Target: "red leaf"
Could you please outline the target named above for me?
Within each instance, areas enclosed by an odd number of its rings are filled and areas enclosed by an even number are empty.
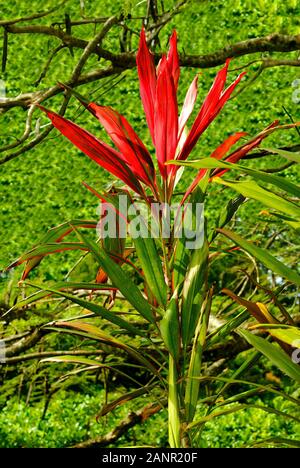
[[[122,159],[122,155],[101,141],[96,138],[91,134],[74,123],[57,114],[46,109],[40,106],[41,109],[45,111],[47,115],[51,120],[53,125],[79,149],[92,159],[99,165],[121,180],[137,193],[143,195],[143,190],[139,182],[130,169],[124,162]]]
[[[170,169],[170,167],[165,166],[165,162],[175,158],[178,138],[178,109],[176,92],[174,82],[168,66],[166,58],[163,58],[157,81],[155,112],[155,145],[159,168],[162,175],[165,179]]]
[[[116,146],[120,151],[124,161],[128,164],[135,176],[142,180],[147,185],[151,187],[153,184],[155,177],[155,172],[153,163],[150,155],[143,143],[125,118],[125,117],[110,107],[101,106],[91,102],[87,107],[92,114],[96,116],[107,132]]]
[[[265,130],[242,146],[229,155],[225,160],[231,163],[237,163],[241,159],[248,153],[253,149],[258,146],[259,146],[263,139],[268,136],[268,132],[266,130],[276,127],[280,122],[276,120],[268,126]],[[221,176],[229,170],[225,169],[216,169],[213,173],[213,177]]]
[[[177,34],[175,30],[174,30],[170,39],[169,45],[170,44],[169,50],[167,56],[167,62],[172,76],[174,81],[175,90],[177,91],[180,72],[179,59],[177,47]]]
[[[202,134],[219,113],[229,98],[235,88],[244,75],[244,73],[240,74],[234,82],[224,91],[223,90],[225,84],[229,62],[227,59],[225,66],[219,71],[209,92],[202,105],[180,154],[177,159],[184,160],[186,159]]]
[[[237,132],[229,137],[216,148],[210,157],[214,158],[218,160],[222,159],[224,156],[237,141],[248,133],[244,132]],[[186,192],[182,200],[181,204],[184,203],[187,198],[207,172],[207,169],[200,169],[196,177]]]
[[[152,139],[154,145],[155,144],[154,127],[154,109],[156,89],[156,72],[155,68],[154,57],[148,48],[146,41],[145,31],[143,27],[141,32],[140,39],[139,47],[136,59],[140,85],[140,93],[148,125]]]

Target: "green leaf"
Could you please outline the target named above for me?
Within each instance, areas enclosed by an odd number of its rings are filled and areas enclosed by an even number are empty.
[[[253,329],[261,329],[267,332],[275,338],[279,339],[279,340],[284,342],[295,347],[297,343],[300,344],[300,331],[298,327],[293,326],[278,324],[259,324],[251,327]]]
[[[231,169],[235,170],[239,172],[243,172],[253,177],[254,179],[277,186],[280,189],[292,194],[298,198],[300,195],[300,188],[296,185],[289,181],[287,178],[251,168],[247,167],[243,165],[231,163],[224,161],[217,160],[213,158],[202,158],[204,159],[189,161],[181,162],[177,161],[177,165],[182,165],[198,169],[215,169],[222,168],[227,170]],[[215,178],[214,181],[218,182],[220,178]]]
[[[208,335],[206,345],[206,349],[220,342],[229,335],[244,322],[250,318],[248,312],[242,312],[235,317],[228,320],[222,325]]]
[[[245,446],[249,448],[256,447],[264,447],[267,445],[279,445],[281,449],[283,445],[290,447],[300,448],[300,440],[290,439],[278,437],[271,437],[254,442],[249,445]]]
[[[219,228],[223,228],[230,221],[244,201],[245,201],[245,197],[241,195],[240,195],[230,200],[229,201],[224,208],[222,206],[220,213],[217,227]]]
[[[164,277],[160,255],[158,253],[154,239],[150,237],[146,238],[141,237],[137,238],[133,238],[133,242],[135,246],[136,252],[138,257],[147,283],[153,295],[161,306],[165,307],[167,303],[167,286]]]
[[[176,245],[174,250],[174,254],[172,258],[172,264],[171,264],[173,272],[172,273],[172,283],[174,288],[180,285],[184,280],[189,261],[190,255],[189,257],[189,252],[185,245],[185,241],[184,237],[182,237],[177,239]]]
[[[300,422],[298,418],[294,416],[284,412],[268,406],[257,405],[253,404],[237,404],[239,405],[232,406],[226,409],[220,411],[216,411],[206,416],[205,416],[198,420],[189,424],[188,429],[191,429],[200,425],[202,425],[211,420],[217,417],[229,414],[250,408],[252,408],[287,418]]]
[[[97,415],[97,419],[106,415],[117,407],[121,405],[123,405],[132,400],[138,397],[147,393],[150,393],[152,389],[157,385],[155,384],[153,385],[144,385],[146,386],[140,388],[124,394],[120,397],[113,401],[104,405],[101,410],[99,414]]]
[[[97,227],[97,221],[93,220],[84,220],[74,219],[76,220],[71,220],[48,230],[39,243],[40,244],[50,243],[54,241],[57,242],[70,233],[74,231],[74,229],[79,227],[83,228],[94,229]]]
[[[220,178],[213,179],[218,183],[232,188],[240,193],[245,197],[254,199],[269,207],[282,212],[286,215],[293,216],[296,220],[300,218],[300,208],[293,203],[261,187],[253,181],[234,182],[232,183]]]
[[[87,251],[88,250],[87,246],[83,245],[82,243],[74,242],[59,242],[61,243],[42,244],[35,247],[26,253],[22,255],[19,259],[12,263],[8,268],[12,268],[22,263],[35,257],[39,257],[68,250],[83,250]]]
[[[253,334],[245,330],[239,330],[238,332],[246,341],[263,354],[277,367],[284,373],[294,380],[300,383],[300,367],[294,363],[288,355],[275,345],[270,343],[264,339]]]
[[[179,217],[180,210],[176,215],[176,224],[178,224],[177,229],[181,228],[180,234],[174,243],[174,251],[170,263],[170,268],[172,271],[172,282],[174,289],[178,286],[181,285],[185,278],[189,263],[191,258],[191,254],[194,250],[188,248],[190,240],[187,235],[189,231],[193,232],[197,226],[198,219],[197,214],[193,208],[197,203],[202,204],[204,201],[204,195],[202,191],[198,186],[191,196],[189,207],[192,207],[185,211],[184,223]]]
[[[262,148],[262,149],[271,153],[277,154],[291,161],[298,163],[300,163],[300,153],[298,152],[291,152],[286,150],[269,148]]]
[[[93,254],[114,285],[119,289],[122,294],[143,317],[150,322],[155,323],[150,304],[146,300],[139,289],[126,274],[119,265],[117,265],[103,249],[94,242],[83,237],[81,233],[78,233],[84,243]]]
[[[300,196],[300,188],[285,177],[267,173],[262,171],[255,170],[251,168],[245,168],[243,165],[241,168],[243,172],[245,172],[250,175],[252,175],[254,179],[257,179],[265,183],[271,184],[299,198]]]
[[[105,284],[82,282],[68,282],[58,282],[48,286],[52,289],[55,289],[55,291],[72,290],[86,290],[91,291],[104,290],[113,290],[117,289],[109,285]],[[40,289],[40,291],[31,294],[25,298],[17,302],[7,313],[8,313],[14,310],[19,309],[27,305],[31,304],[51,295],[48,290],[42,288],[42,286],[30,283],[24,283]]]
[[[76,321],[72,320],[73,321],[67,322],[59,321],[52,324],[43,328],[47,330],[52,330],[58,332],[74,334],[80,336],[90,339],[99,341],[104,343],[110,346],[115,347],[121,349],[126,352],[139,362],[144,366],[150,370],[153,374],[158,375],[158,373],[154,366],[140,353],[135,349],[133,347],[129,346],[95,326],[88,323]]]
[[[55,289],[45,288],[44,287],[44,291],[47,291],[58,296],[63,297],[80,306],[100,316],[111,323],[115,324],[122,329],[124,329],[131,333],[135,335],[139,335],[145,337],[145,334],[138,329],[137,328],[114,313],[95,303],[90,302],[73,295]]]
[[[66,355],[62,355],[64,356],[55,356],[42,359],[40,362],[60,362],[65,363],[82,364],[90,366],[95,366],[105,368],[109,367],[105,364],[102,364],[101,362],[87,358],[78,356]]]
[[[195,379],[201,375],[202,358],[207,332],[212,299],[212,292],[211,290],[202,306],[202,309],[195,333],[194,341],[192,350],[188,372],[185,396],[185,405],[187,422],[192,421],[195,415],[199,395],[200,381]]]
[[[194,335],[199,316],[204,295],[205,280],[207,276],[208,262],[208,252],[209,252],[207,239],[205,234],[202,247],[193,251],[188,267],[183,285],[182,298],[182,339],[184,348],[186,348]]]
[[[177,363],[180,349],[180,327],[179,323],[178,300],[178,288],[176,288],[171,299],[169,303],[166,311],[162,319],[159,323],[162,338],[165,344],[167,349]]]
[[[230,239],[236,244],[238,245],[256,258],[268,268],[279,275],[285,278],[291,282],[300,285],[300,277],[295,270],[293,270],[278,260],[270,254],[269,254],[267,250],[258,247],[251,243],[247,241],[237,234],[229,230],[225,229],[218,229],[219,233],[220,232]]]
[[[37,248],[41,245],[55,243],[53,242],[60,243],[62,239],[73,231],[74,227],[89,228],[95,229],[97,225],[97,221],[81,220],[75,219],[50,229],[42,238],[40,242],[29,252],[31,252]],[[10,265],[9,264],[8,269],[12,268],[26,261],[27,261],[26,271],[24,279],[32,269],[39,264],[43,257],[49,253],[53,253],[46,250],[44,254],[43,251],[40,256],[29,257],[29,259],[26,259],[26,253]]]

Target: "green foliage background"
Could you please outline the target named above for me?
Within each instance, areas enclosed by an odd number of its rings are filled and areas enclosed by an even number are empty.
[[[29,152],[0,167],[1,194],[0,199],[0,268],[4,267],[38,240],[47,229],[72,218],[97,218],[97,201],[81,184],[82,179],[98,189],[113,181],[103,170],[90,161],[57,133],[53,131],[47,140]],[[205,54],[239,41],[276,32],[291,34],[299,33],[300,4],[295,0],[278,1],[268,0],[191,0],[187,8],[166,27],[161,36],[161,46],[165,50],[171,29],[177,28],[180,51],[192,54]],[[119,410],[104,423],[97,424],[94,417],[104,398],[103,390],[91,385],[72,392],[59,393],[50,405],[46,420],[39,422],[44,406],[38,399],[32,407],[16,396],[7,395],[9,402],[0,415],[0,446],[60,446],[69,445],[85,438],[108,432],[118,418],[127,414],[130,405]],[[288,122],[283,106],[287,108],[295,120],[299,120],[299,105],[292,102],[293,81],[300,76],[297,68],[279,67],[266,70],[254,84],[228,103],[223,112],[203,136],[194,155],[205,156],[228,135],[236,131],[246,131],[252,136],[275,119]],[[46,61],[49,50],[57,45],[56,40],[37,35],[33,37],[28,35],[14,36],[10,34],[7,68],[0,78],[5,81],[7,96],[12,97],[20,93],[50,86],[58,80],[67,80],[80,54],[77,50],[72,57],[67,49],[60,52],[53,62],[47,76],[36,89],[34,85]],[[252,410],[243,414],[221,417],[217,425],[208,424],[205,435],[209,446],[240,446],[250,441],[269,436],[300,436],[296,423],[281,422],[274,416]],[[145,141],[150,144],[139,97],[136,69],[132,70],[113,80],[109,79],[79,88],[80,92],[105,105],[110,105],[125,115]],[[108,16],[130,7],[134,15],[144,14],[145,2],[131,1],[85,0],[85,16]],[[164,445],[166,418],[163,412],[142,427],[131,431],[128,439],[120,439],[120,445],[142,440],[152,444]],[[1,146],[12,142],[23,133],[26,112],[15,108],[0,117],[0,136]],[[43,2],[36,0],[7,1],[1,4],[1,18],[12,18],[25,15],[54,6],[54,0]],[[60,279],[68,270],[72,256],[62,254],[45,259],[37,273],[40,279]],[[183,70],[180,83],[180,102],[195,73],[200,71],[198,107],[210,86],[217,69],[207,70]],[[96,121],[72,100],[66,115],[105,140],[105,134]],[[292,145],[298,143],[298,134],[294,130],[271,137],[267,145]],[[212,186],[208,211],[212,218],[224,201],[224,192]],[[243,215],[246,221],[249,217],[253,226],[260,220],[261,205],[252,201]],[[79,1],[70,0],[65,7],[72,19],[80,17]],[[260,53],[250,57],[232,60],[231,69],[237,68],[253,59],[259,59]],[[94,34],[94,26],[89,29],[76,28],[76,35],[89,38]],[[247,77],[243,83],[247,83],[258,69],[259,63],[248,66]],[[105,45],[117,51],[118,37],[112,34]],[[57,111],[61,102],[61,96],[48,101],[47,106]],[[61,19],[60,13],[56,13],[38,22],[47,24]],[[41,126],[49,123],[37,109],[33,117]],[[106,65],[91,57],[85,70]],[[268,166],[280,164],[280,158],[274,157],[259,163]],[[298,176],[295,168],[287,175],[296,181]],[[184,184],[192,174],[186,170]],[[289,58],[297,58],[297,52],[289,54]],[[274,403],[279,407],[284,404],[279,399]],[[135,23],[134,27],[138,32],[141,24]],[[275,54],[277,58],[285,58],[285,54]],[[234,78],[238,72],[232,71],[229,76]],[[166,7],[174,3],[170,0],[165,2]],[[3,286],[9,278],[4,276]],[[157,427],[163,428],[158,434]]]

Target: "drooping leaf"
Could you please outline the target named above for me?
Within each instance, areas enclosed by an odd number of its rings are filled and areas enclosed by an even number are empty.
[[[240,329],[238,333],[255,348],[263,354],[277,367],[284,373],[294,380],[300,383],[300,367],[292,361],[291,357],[287,356],[281,349],[262,338],[255,335],[245,330]]]
[[[256,200],[271,208],[293,217],[297,220],[300,219],[300,208],[296,204],[281,197],[272,192],[261,187],[253,181],[233,182],[232,183],[219,178],[215,181],[221,184],[232,188],[240,193],[245,197],[251,198]]]
[[[231,169],[241,172],[245,173],[251,176],[256,180],[262,181],[262,182],[274,185],[280,189],[292,194],[298,198],[300,195],[300,190],[298,186],[290,181],[285,177],[274,174],[267,173],[262,170],[258,170],[251,168],[245,166],[240,164],[231,163],[227,161],[219,161],[215,159],[211,158],[203,158],[203,159],[187,161],[173,161],[172,164],[179,165],[194,168],[199,170],[210,169],[219,169],[223,168],[228,170]],[[213,181],[218,181],[216,176]]]
[[[92,292],[93,291],[103,291],[116,290],[116,288],[110,285],[104,284],[93,283],[81,282],[83,283],[75,282],[66,282],[58,282],[53,284],[49,284],[49,288],[54,289],[57,291],[73,290],[72,291],[84,290]],[[25,298],[17,302],[8,312],[19,309],[25,306],[29,305],[47,297],[51,295],[50,291],[45,289],[40,285],[33,285],[40,290],[31,294]],[[30,285],[32,283],[25,283]]]
[[[156,385],[147,385],[145,386],[140,388],[136,390],[126,393],[120,397],[113,401],[104,405],[101,410],[99,414],[97,415],[97,419],[106,415],[112,411],[117,407],[123,405],[132,400],[138,397],[147,393],[150,393],[153,388]]]
[[[9,269],[17,266],[25,262],[34,258],[39,258],[50,254],[57,253],[68,250],[81,250],[88,251],[88,247],[83,244],[78,242],[58,242],[56,243],[42,244],[35,247],[20,257],[15,261],[8,267]]]
[[[93,340],[97,340],[110,346],[118,348],[124,351],[133,357],[137,361],[150,370],[153,374],[157,375],[157,370],[150,361],[145,358],[142,354],[132,347],[128,345],[113,337],[99,328],[89,323],[81,322],[73,320],[74,321],[67,322],[59,321],[52,324],[44,327],[47,330],[52,330],[58,332],[74,334],[80,336]]]
[[[209,348],[220,342],[226,338],[244,322],[250,318],[248,312],[242,312],[236,316],[228,320],[215,330],[208,335],[206,342],[206,348],[210,349]]]
[[[261,329],[267,332],[275,338],[279,339],[279,340],[292,346],[296,347],[296,345],[300,345],[300,330],[296,326],[292,326],[280,324],[260,324],[250,327],[253,329]]]
[[[268,148],[261,148],[271,153],[277,154],[291,161],[298,163],[300,163],[300,153],[298,152],[293,152],[285,150],[280,149]]]
[[[255,302],[247,300],[239,296],[238,296],[228,289],[226,287],[221,291],[230,297],[236,302],[241,305],[245,307],[248,311],[258,322],[263,323],[278,323],[278,320],[270,313],[265,305],[259,302]]]
[[[100,362],[96,360],[87,358],[80,356],[64,355],[62,356],[54,356],[42,359],[40,362],[58,362],[65,363],[82,364],[95,367],[105,368],[109,367],[107,365]]]
[[[124,329],[133,334],[145,337],[145,334],[129,322],[128,322],[123,319],[117,314],[97,304],[90,301],[87,301],[75,295],[69,294],[60,290],[45,287],[44,290],[52,294],[66,299],[100,316],[106,320],[118,326],[119,328]]]
[[[265,249],[263,249],[246,240],[237,234],[227,229],[216,229],[230,239],[235,243],[252,255],[267,267],[279,275],[285,278],[291,282],[300,285],[300,277],[295,270],[290,268],[278,260],[274,257]]]

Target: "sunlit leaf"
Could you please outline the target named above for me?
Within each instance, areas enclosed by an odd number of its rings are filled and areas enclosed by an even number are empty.
[[[270,343],[264,339],[253,334],[245,330],[240,329],[238,333],[255,348],[263,354],[277,367],[284,373],[294,380],[300,383],[300,367],[292,361],[291,357],[290,357],[279,348],[273,344]]]

